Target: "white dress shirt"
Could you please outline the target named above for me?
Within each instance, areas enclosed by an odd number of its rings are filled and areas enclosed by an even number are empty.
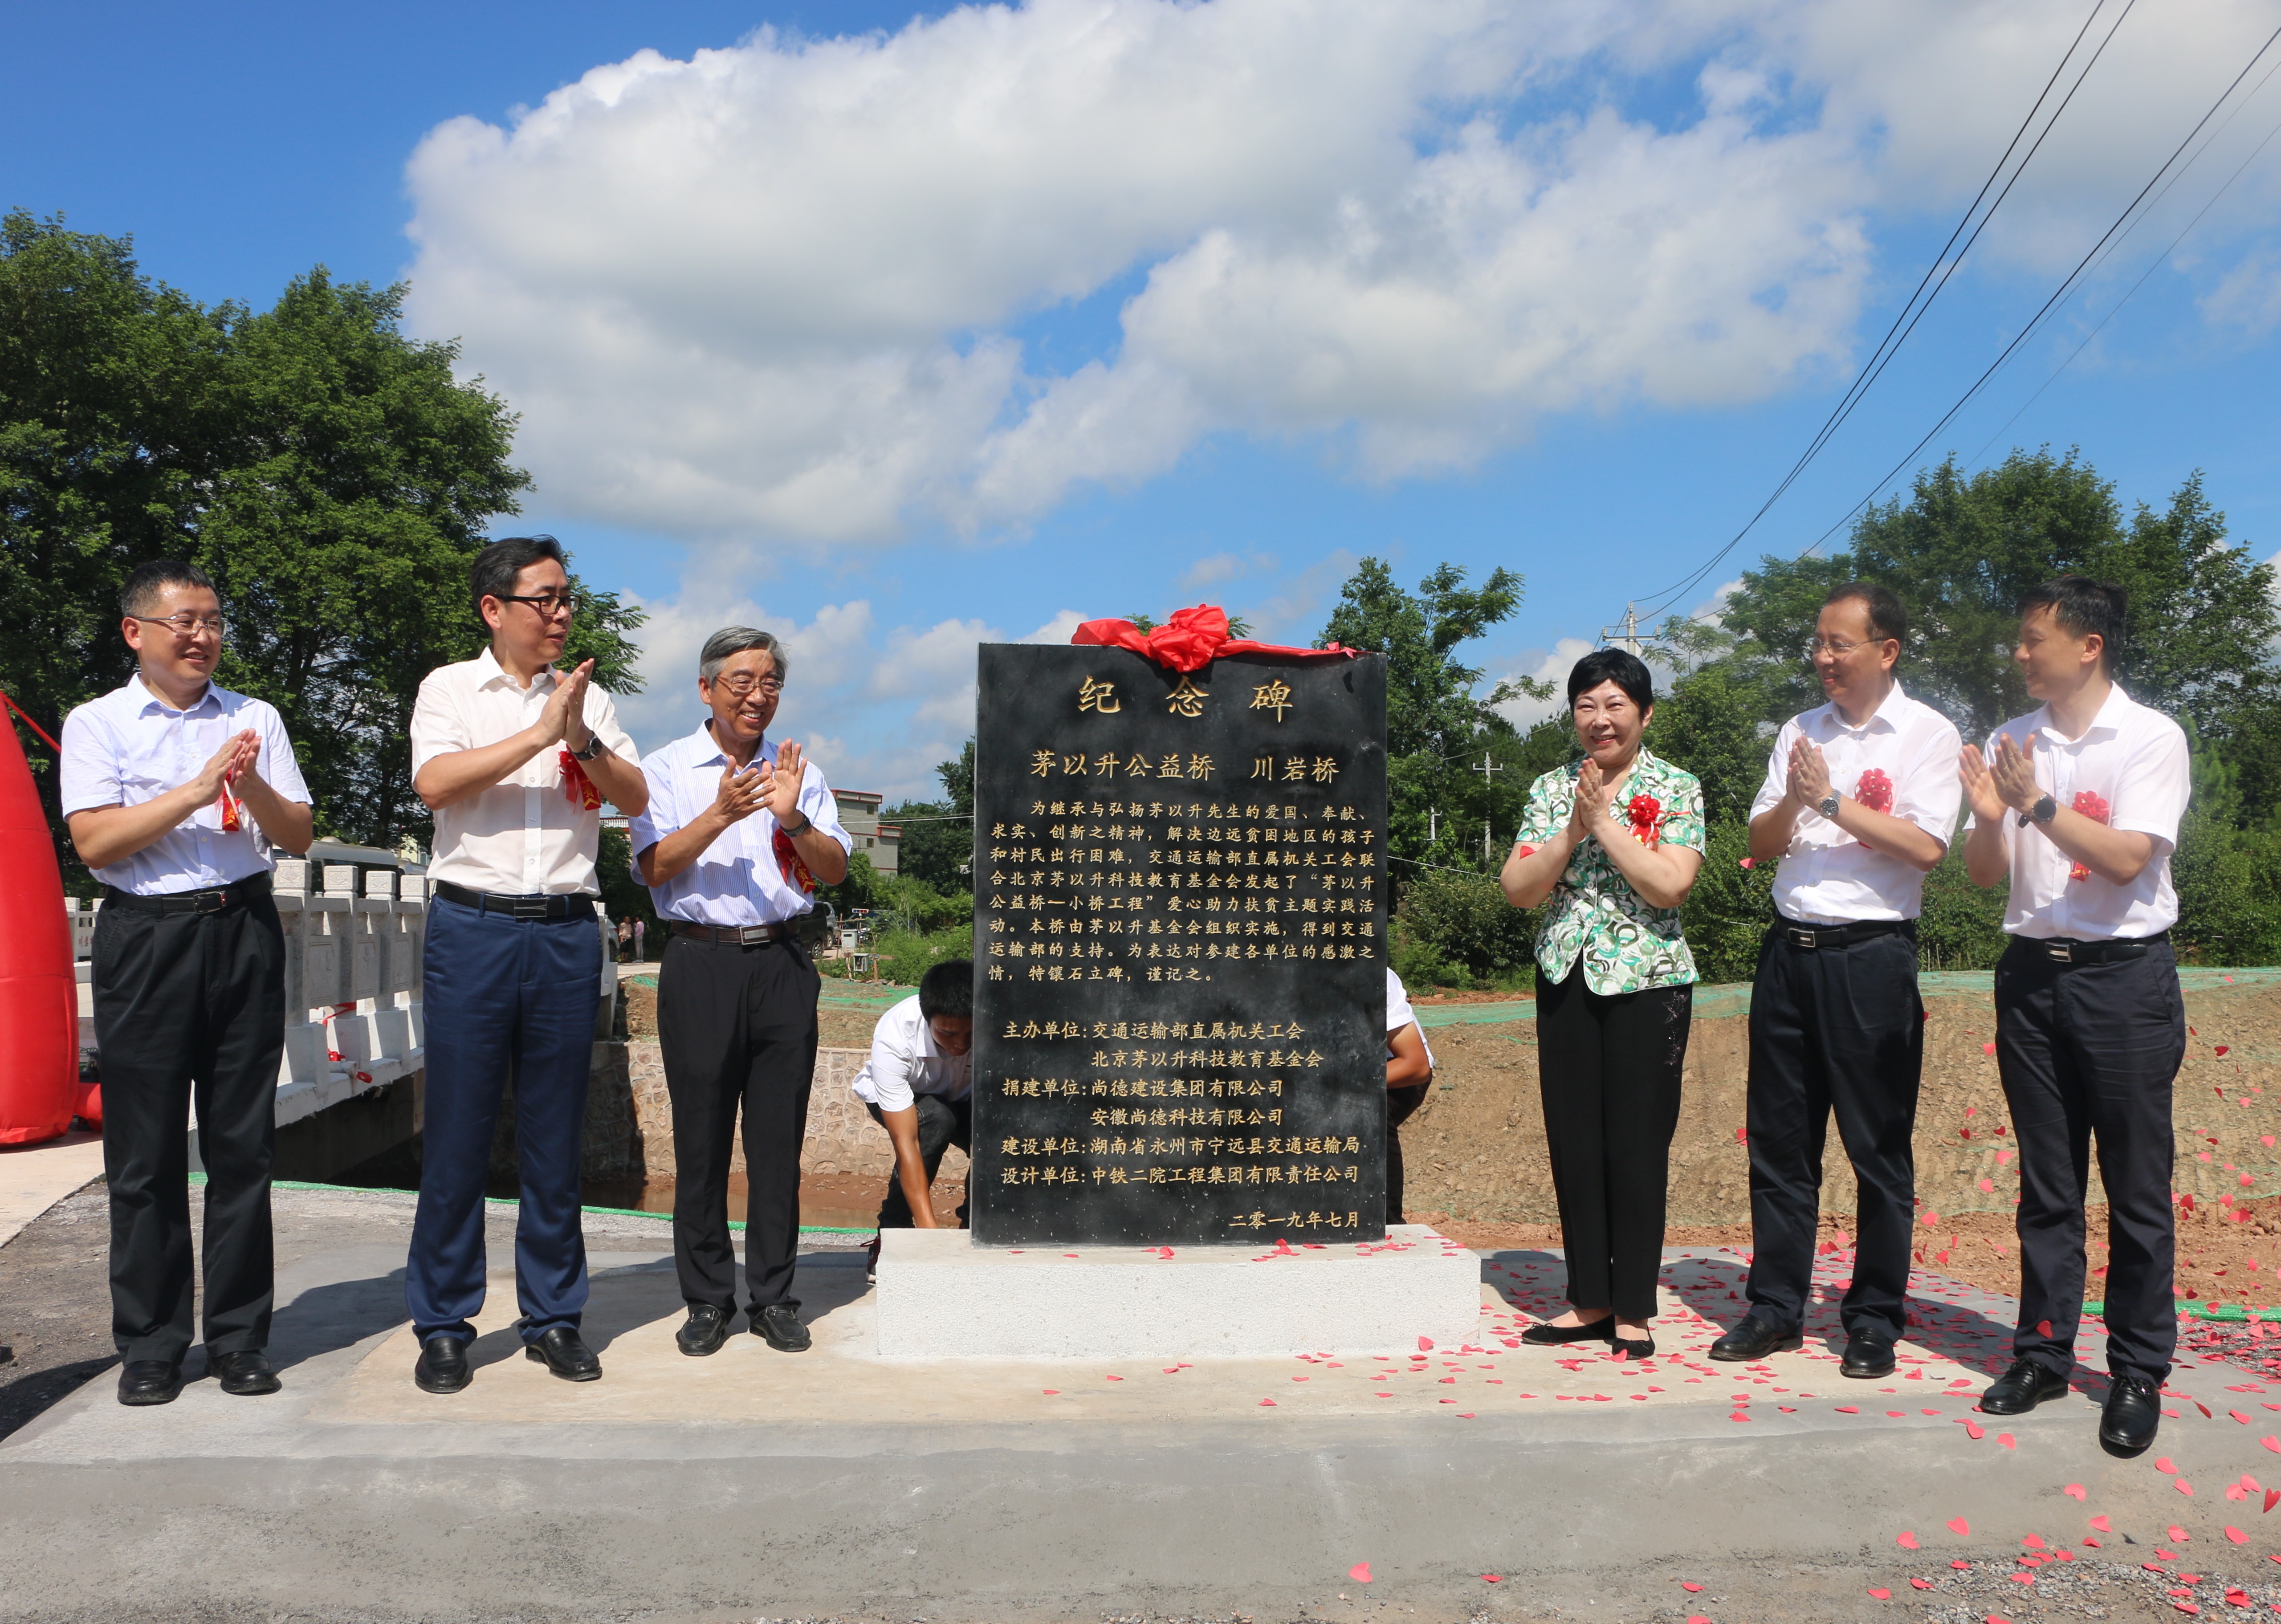
[[[2191,790],[2190,754],[2183,730],[2171,719],[2130,699],[2118,684],[2079,739],[2067,741],[2054,731],[2047,707],[2007,723],[1997,731],[2031,752],[2036,783],[2062,808],[2072,808],[2078,793],[2095,793],[2108,804],[2108,827],[2147,834],[2154,839],[2154,855],[2132,884],[2122,887],[2095,875],[2071,880],[2072,862],[2037,824],[2020,827],[2017,813],[2007,808],[2000,825],[2010,852],[2010,887],[2003,928],[2007,933],[2033,938],[2084,940],[2146,938],[2174,925],[2178,911],[2169,861]],[[1993,735],[1984,751],[1994,761]]]
[[[1957,728],[1932,708],[1908,698],[1897,682],[1876,711],[1859,727],[1848,725],[1834,702],[1793,717],[1776,735],[1766,778],[1751,810],[1752,819],[1777,806],[1787,791],[1789,754],[1800,736],[1811,739],[1823,753],[1833,793],[1859,801],[1860,779],[1871,769],[1883,770],[1892,782],[1892,804],[1884,809],[1947,845],[1956,827],[1962,797],[1959,761],[1962,744]],[[1898,856],[1873,850],[1809,807],[1797,818],[1773,888],[1777,913],[1800,923],[1820,924],[1914,919],[1921,911],[1922,870]]]
[[[1390,1039],[1406,1025],[1418,1025],[1421,1042],[1425,1047],[1430,1066],[1434,1063],[1429,1042],[1426,1042],[1424,1027],[1419,1022],[1403,985],[1396,972],[1389,966],[1387,970],[1387,1030],[1388,1037],[1388,1057],[1392,1060],[1395,1053]]]
[[[74,708],[66,718],[61,737],[60,785],[63,815],[102,807],[142,805],[195,778],[228,737],[250,728],[259,736],[262,749],[255,770],[284,800],[306,803],[310,798],[281,718],[272,705],[208,684],[199,700],[186,710],[175,710],[144,685],[138,673],[124,685]],[[143,849],[91,873],[105,884],[137,895],[158,895],[224,886],[274,867],[269,847],[250,811],[241,809],[238,831],[224,831],[218,797]]]
[[[772,840],[779,824],[765,807],[729,827],[692,864],[661,885],[649,887],[660,918],[722,927],[777,924],[808,913],[814,902],[794,880],[785,876]],[[629,824],[638,880],[640,854],[691,824],[715,801],[730,758],[714,738],[708,723],[644,758],[640,765],[649,785],[648,808]],[[798,802],[800,813],[846,851],[853,851],[853,840],[839,822],[834,798],[819,765],[807,761]],[[777,746],[764,739],[754,759],[774,764]]]
[[[887,1111],[909,1109],[918,1094],[932,1094],[953,1102],[967,1097],[971,1087],[971,1053],[953,1056],[941,1052],[916,994],[893,1006],[877,1023],[870,1057],[854,1082],[856,1096]]]
[[[583,808],[567,797],[558,745],[542,749],[518,770],[491,787],[437,811],[429,878],[499,895],[599,893],[594,869],[600,826],[600,810]],[[409,730],[414,777],[435,757],[501,743],[536,723],[565,673],[544,669],[523,689],[486,648],[476,659],[437,669],[421,684]],[[630,763],[638,760],[635,744],[618,723],[610,694],[589,683],[584,703],[584,723],[608,750]]]

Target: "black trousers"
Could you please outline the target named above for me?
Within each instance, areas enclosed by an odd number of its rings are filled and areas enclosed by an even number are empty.
[[[282,932],[265,880],[255,881],[242,901],[216,912],[151,914],[109,901],[99,915],[92,945],[91,988],[101,1063],[111,1233],[110,1272],[114,1346],[124,1359],[181,1361],[193,1340],[193,1260],[188,1194],[189,1113],[194,1102],[206,1182],[203,1249],[203,1336],[209,1356],[266,1348],[274,1298],[270,1185],[275,1139],[274,1108],[284,1031]]]
[[[1827,1129],[1833,1112],[1860,1190],[1857,1257],[1840,1316],[1848,1334],[1867,1332],[1897,1341],[1904,1330],[1914,1209],[1913,1136],[1921,1081],[1923,1023],[1914,932],[1897,932],[1839,946],[1798,947],[1776,925],[1763,942],[1751,1006],[1747,1116],[1753,1255],[1745,1295],[1759,1318],[1790,1331],[1804,1322],[1815,1246]]]
[[[930,1189],[947,1148],[954,1144],[971,1156],[972,1095],[953,1101],[935,1094],[915,1094],[918,1142]],[[877,1226],[881,1229],[914,1227],[914,1216],[897,1172],[891,1170]],[[956,1216],[962,1227],[967,1223],[970,1187],[963,1193]],[[866,1103],[870,1117],[884,1125],[885,1114],[877,1103]]]
[[[1385,1221],[1389,1225],[1403,1223],[1406,1197],[1403,1156],[1398,1128],[1424,1104],[1431,1086],[1430,1081],[1388,1090],[1387,1159]]]
[[[2014,1351],[2064,1374],[2072,1369],[2085,1275],[2084,1212],[2090,1142],[2093,1136],[2109,1211],[2105,1314],[2109,1370],[2162,1381],[2170,1372],[2175,1343],[2172,1088],[2188,1035],[2174,956],[2168,943],[2153,944],[2143,955],[2099,963],[2062,964],[2017,939],[2000,961],[1995,977],[1998,1061],[2020,1156],[2022,1193],[2016,1219],[2022,1254],[2022,1311]]]
[[[677,1172],[673,1227],[677,1267],[684,1299],[734,1312],[734,1253],[727,1221],[728,1181],[740,1105],[747,1185],[745,1266],[750,1309],[798,1301],[791,1295],[799,1234],[800,1163],[818,1038],[817,1004],[820,979],[805,947],[790,939],[752,947],[703,941],[675,934],[665,947],[659,978],[658,1026],[671,1108]]]
[[[1603,996],[1586,988],[1580,963],[1558,985],[1538,971],[1536,1015],[1542,1097],[1568,1277],[1566,1300],[1579,1310],[1611,1308],[1623,1319],[1643,1322],[1654,1317],[1666,1218],[1668,1151],[1678,1117],[1683,1063],[1691,1022],[1692,985]]]

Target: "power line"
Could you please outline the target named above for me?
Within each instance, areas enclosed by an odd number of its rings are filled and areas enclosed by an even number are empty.
[[[1799,554],[1801,558],[1816,551],[1875,498],[1927,446],[1983,389],[2022,344],[2039,331],[2052,313],[2076,287],[2095,259],[2137,213],[2156,185],[2281,35],[2281,28],[2277,28],[2161,166],[2016,336],[1935,424],[1852,507]]]
[[[1854,409],[1949,280],[2036,153],[2137,1],[2128,1],[1995,199],[1983,213],[1980,206],[2008,165],[2107,0],[2095,0],[2091,11],[1999,159],[1854,381],[1790,470],[1733,537],[1699,568],[1674,586],[1650,597],[1651,612],[1695,586],[1736,548],[1792,485]],[[1969,226],[1972,235],[1952,259],[1949,253]]]

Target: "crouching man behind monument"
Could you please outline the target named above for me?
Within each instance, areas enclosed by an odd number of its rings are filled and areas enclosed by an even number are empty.
[[[645,758],[648,807],[630,826],[636,865],[669,936],[661,960],[658,1012],[661,1049],[670,1099],[677,1177],[674,1212],[674,1255],[688,1315],[676,1339],[684,1355],[708,1356],[724,1345],[735,1311],[734,1258],[727,1222],[728,1180],[740,1104],[747,1181],[746,1280],[750,1328],[779,1351],[802,1351],[811,1344],[792,1291],[798,1236],[800,1167],[817,1041],[818,977],[797,925],[812,910],[815,886],[843,879],[852,847],[821,769],[804,762],[799,743],[765,739],[781,698],[788,660],[777,638],[762,630],[733,626],[714,633],[701,650],[698,692],[711,715],[697,731]]]
[[[936,964],[924,972],[917,993],[892,1007],[877,1023],[870,1058],[852,1086],[871,1117],[889,1131],[895,1163],[878,1221],[879,1230],[939,1227],[929,1193],[945,1152],[952,1143],[971,1155],[971,1052],[973,1032],[973,963],[961,958]],[[876,1236],[869,1249],[866,1275],[874,1281],[881,1242]],[[967,1201],[963,1198],[956,1217],[961,1228],[967,1223]]]

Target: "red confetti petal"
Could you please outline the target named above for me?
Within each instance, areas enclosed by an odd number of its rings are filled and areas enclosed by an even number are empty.
[[[1909,1581],[1912,1587],[1921,1589],[1929,1589],[1934,1587],[1931,1581],[1921,1578],[1912,1577]]]
[[[2224,1530],[2227,1539],[2237,1545],[2247,1543],[2249,1536],[2243,1531],[2232,1526],[2227,1526]]]
[[[2013,1435],[2006,1433],[1999,1435],[1997,1441],[2001,1448],[2007,1450],[2016,1450],[2016,1442]]]
[[[1983,1054],[1992,1056],[1996,1051],[1996,1045],[1992,1040],[1983,1044]]]
[[[2177,1468],[2169,1458],[2160,1458],[2153,1463],[2158,1471],[2167,1474],[2176,1474]]]
[[[1882,1588],[1871,1588],[1866,1593],[1873,1598],[1882,1600],[1890,1599],[1891,1593],[1890,1589]]]
[[[1919,1549],[1919,1543],[1913,1531],[1904,1531],[1897,1536],[1897,1544],[1903,1549],[1913,1550]]]
[[[1968,1520],[1961,1516],[1949,1520],[1947,1526],[1952,1532],[1960,1537],[1969,1536],[1970,1527]]]
[[[1681,1581],[1682,1589],[1689,1593],[1698,1593],[1705,1588],[1701,1583],[1693,1581]]]
[[[2062,1492],[2082,1502],[2087,1498],[2087,1492],[2084,1486],[2078,1483],[2072,1483],[2066,1486]]]
[[[1501,1582],[1501,1575],[1491,1574],[1484,1574],[1480,1576],[1484,1582],[1494,1583]]]
[[[2103,1533],[2111,1532],[2109,1518],[2104,1513],[2090,1519],[2090,1526],[2099,1532]]]
[[[1369,1562],[1365,1561],[1356,1564],[1349,1572],[1349,1577],[1356,1582],[1366,1584],[1373,1581]]]

